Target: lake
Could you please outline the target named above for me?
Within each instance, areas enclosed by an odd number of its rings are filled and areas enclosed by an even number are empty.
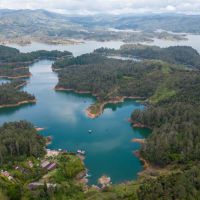
[[[117,41],[100,42],[98,41],[84,41],[86,42],[74,45],[51,45],[40,43],[34,42],[30,45],[20,46],[22,45],[12,44],[7,45],[18,49],[22,52],[28,52],[40,50],[50,50],[48,51],[55,50],[63,51],[66,50],[72,52],[74,56],[79,56],[79,55],[93,52],[95,49],[103,47],[119,49],[122,44],[124,44],[123,42]]]
[[[8,108],[0,109],[0,123],[17,120],[27,120],[31,122],[36,126],[46,128],[40,133],[45,136],[53,136],[53,143],[47,148],[56,149],[64,149],[70,151],[77,151],[78,148],[86,151],[86,155],[85,164],[91,176],[89,180],[89,184],[96,184],[99,177],[105,174],[111,177],[113,183],[118,183],[123,181],[136,179],[138,173],[144,168],[138,158],[133,155],[133,151],[140,149],[140,144],[130,142],[134,138],[144,138],[149,134],[149,130],[145,129],[133,129],[128,121],[128,119],[134,109],[144,109],[143,105],[131,100],[115,105],[108,105],[105,109],[103,115],[95,119],[89,119],[86,115],[85,111],[88,106],[96,100],[90,95],[80,95],[68,92],[63,92],[55,91],[54,88],[58,81],[57,73],[52,72],[51,66],[53,61],[45,60],[36,63],[29,67],[32,75],[30,79],[27,79],[28,83],[23,89],[36,96],[37,103],[33,105],[26,105],[15,108]],[[87,49],[85,44],[75,45],[71,51],[76,55],[93,51],[96,48],[101,47],[100,42],[95,45],[92,41]],[[44,45],[34,44],[33,45],[19,48],[25,52],[36,50],[34,45],[39,49],[43,49]],[[111,43],[102,43],[103,47],[119,48],[121,42],[113,42]],[[47,50],[54,49],[60,49],[60,46],[47,46]],[[62,50],[66,49],[68,50],[69,46],[62,46]],[[92,135],[87,131],[92,129]]]
[[[98,179],[102,175],[106,175],[111,176],[113,183],[118,183],[123,181],[136,179],[138,174],[143,168],[141,162],[133,155],[133,151],[139,149],[140,145],[130,141],[134,138],[144,138],[148,136],[150,130],[144,129],[133,129],[128,121],[133,110],[138,109],[144,109],[143,105],[133,101],[129,100],[119,104],[107,106],[102,115],[95,119],[90,119],[86,116],[85,111],[88,106],[96,100],[90,95],[82,95],[66,92],[56,92],[54,88],[58,81],[57,75],[51,70],[52,61],[44,60],[31,65],[30,70],[33,76],[28,80],[28,84],[23,89],[35,95],[37,100],[36,105],[27,105],[16,108],[6,108],[0,110],[0,123],[18,120],[29,120],[37,126],[46,128],[40,133],[46,136],[50,135],[53,137],[53,141],[49,148],[54,149],[65,149],[69,151],[75,151],[78,149],[82,149],[86,151],[86,156],[85,163],[91,176],[89,184],[96,184]],[[95,48],[106,47],[118,49],[123,43],[121,42],[102,42],[88,41],[83,44],[73,45],[49,45],[37,43],[33,43],[27,46],[10,45],[19,49],[23,52],[27,52],[44,49],[47,50],[66,50],[70,51],[76,56],[86,53],[91,53]],[[151,44],[163,47],[179,45],[186,45],[191,46],[200,52],[200,35],[188,35],[188,41],[176,41],[156,40]],[[87,133],[91,128],[92,134]]]

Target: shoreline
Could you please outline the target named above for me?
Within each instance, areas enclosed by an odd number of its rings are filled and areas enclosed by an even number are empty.
[[[150,168],[150,164],[145,158],[141,156],[140,150],[137,150],[132,153],[142,162],[144,169],[143,168],[142,172],[138,172],[141,173]],[[139,138],[135,138],[130,141],[137,143],[138,143],[142,146],[145,144],[146,140],[144,139]]]
[[[91,105],[88,109],[87,107],[86,113],[89,118],[93,119],[101,115],[102,114],[103,114],[104,109],[107,104],[114,104],[123,103],[126,99],[130,99],[137,100],[146,99],[142,97],[132,96],[124,96],[122,97],[121,97],[111,100],[100,103],[99,109],[97,113],[92,113],[91,108],[93,106],[95,106],[95,104]]]
[[[132,125],[133,128],[146,128],[152,130],[152,128],[146,125],[139,122],[134,122],[130,117],[128,120]]]
[[[140,150],[137,150],[132,153],[143,163],[144,170],[143,168],[142,172],[143,172],[151,167],[150,166],[150,165],[148,161],[142,157],[139,151]],[[139,173],[141,173],[140,171]]]
[[[69,89],[61,87],[55,87],[54,89],[57,91],[64,91],[73,92],[79,94],[91,94],[93,96],[97,96],[95,95],[94,95],[89,91],[80,90],[79,92],[79,90]]]
[[[0,76],[0,78],[10,79],[14,79],[25,78],[30,78],[31,76],[31,74],[26,74],[28,75],[16,76]]]
[[[138,143],[142,145],[146,144],[145,143],[145,139],[137,138],[135,138],[130,141],[137,143]]]
[[[11,44],[22,46],[27,46],[32,44],[33,43],[42,43],[48,45],[66,45],[64,46],[73,45],[83,44],[84,42],[84,41],[71,38],[59,38],[61,39],[55,38],[47,38],[29,37],[24,39],[23,37],[19,37],[19,38],[8,39],[4,40],[5,41],[0,40],[0,44],[3,45],[13,45]]]
[[[115,98],[115,99],[100,103],[98,112],[94,114],[94,113],[91,112],[91,107],[96,104],[94,104],[87,108],[85,112],[86,112],[87,117],[91,118],[89,119],[94,119],[101,115],[103,113],[104,109],[107,104],[115,104],[122,103],[127,99],[140,100],[144,100],[147,98],[135,96],[124,96],[122,97]],[[97,97],[97,95],[93,94],[89,91],[80,91],[72,89],[60,87],[55,87],[55,90],[58,91],[66,91],[73,92],[79,94],[90,94],[95,97]],[[134,154],[143,164],[144,169],[142,170],[144,171],[150,167],[150,166],[149,162],[142,157],[139,151],[140,150],[138,150],[134,152]],[[145,141],[145,139],[134,138],[133,140],[132,138],[132,142],[136,142],[142,144],[140,145],[144,145]],[[142,124],[137,123],[136,125],[136,122],[134,127],[142,128],[146,128],[146,126]],[[133,121],[129,120],[131,121],[129,122],[133,124]]]
[[[31,104],[34,103],[32,104],[36,103],[36,102],[35,98],[34,100],[27,100],[19,102],[15,104],[9,104],[5,105],[7,104],[1,105],[0,104],[0,109],[3,108],[16,107],[27,104]]]
[[[95,106],[95,103],[91,105],[87,108],[85,112],[86,112],[87,117],[91,118],[92,119],[96,118],[102,114],[104,110],[104,107],[108,104],[115,104],[122,103],[127,99],[139,100],[143,100],[147,98],[135,96],[123,96],[121,97],[115,97],[115,99],[106,101],[98,104],[101,104],[99,105],[99,109],[97,113],[92,113],[91,108],[93,106]],[[97,97],[97,95],[92,93],[91,91],[77,90],[61,87],[55,87],[55,90],[58,91],[66,91],[73,92],[79,94],[89,94],[93,96],[93,97]]]
[[[137,150],[133,152],[135,156],[139,158],[139,160],[143,163],[143,167],[144,167],[143,171],[148,170],[146,169],[150,168],[150,164],[146,159],[141,156],[140,150]],[[132,142],[139,143],[141,146],[145,144],[145,139],[138,138],[134,138],[133,140],[132,138]]]
[[[16,86],[15,89],[18,89],[27,85],[27,82],[25,82],[21,84]]]

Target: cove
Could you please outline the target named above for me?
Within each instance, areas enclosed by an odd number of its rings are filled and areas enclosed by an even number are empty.
[[[0,109],[0,124],[10,121],[28,120],[38,127],[43,127],[46,129],[41,132],[42,135],[47,136],[51,135],[53,137],[53,141],[48,148],[55,149],[65,149],[69,151],[75,151],[78,149],[82,149],[86,151],[86,155],[85,164],[91,176],[89,179],[89,184],[96,184],[99,177],[105,174],[111,177],[113,183],[117,183],[135,179],[137,175],[143,168],[142,164],[137,157],[133,156],[133,151],[140,149],[140,144],[130,142],[134,138],[144,138],[149,134],[149,130],[145,129],[133,129],[128,121],[129,118],[133,110],[138,109],[143,109],[143,105],[131,100],[127,100],[123,103],[120,103],[116,105],[107,105],[102,115],[95,119],[90,119],[86,116],[85,111],[88,106],[96,100],[90,95],[82,95],[69,92],[63,92],[55,91],[54,88],[58,81],[57,74],[51,71],[52,61],[44,60],[36,63],[31,66],[30,69],[32,75],[30,79],[27,79],[28,83],[23,89],[35,95],[37,103],[33,105],[27,105],[15,108],[6,108]],[[87,133],[89,129],[93,130],[92,134]]]

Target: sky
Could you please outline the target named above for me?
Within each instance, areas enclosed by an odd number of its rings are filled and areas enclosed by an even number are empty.
[[[44,9],[65,14],[107,14],[133,14],[156,13],[175,13],[196,14],[200,14],[200,0],[0,0],[0,9],[6,9],[4,8],[13,9]]]

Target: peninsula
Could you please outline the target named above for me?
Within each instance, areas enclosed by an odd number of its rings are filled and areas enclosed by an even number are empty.
[[[144,61],[121,60],[107,57],[105,55],[116,53],[119,51],[118,50],[106,49],[97,49],[93,53],[80,56],[57,60],[53,65],[54,71],[58,73],[59,81],[55,89],[58,90],[62,90],[73,91],[77,93],[91,93],[96,99],[96,103],[89,107],[86,112],[91,119],[101,115],[106,104],[123,102],[125,98],[130,98],[138,100],[145,100],[152,103],[173,97],[177,93],[173,86],[168,85],[168,80],[171,76],[173,74],[192,73],[190,69],[195,69],[199,68],[200,58],[199,54],[193,49],[189,47],[170,47],[170,49],[165,49],[154,47],[140,45],[134,46],[121,47],[126,49],[134,55],[134,51],[137,56],[137,51],[146,53],[145,51],[150,52]],[[169,56],[173,63],[168,62],[167,56]],[[176,54],[169,54],[169,52],[173,52],[174,50]],[[144,54],[138,53],[142,56]],[[187,59],[185,60],[186,55],[187,55]],[[158,55],[163,55],[159,57]],[[165,81],[167,82],[165,86]]]
[[[66,52],[52,51],[37,51],[29,53],[20,53],[17,49],[0,45],[0,78],[5,79],[9,79],[10,81],[8,83],[0,85],[0,108],[9,107],[16,107],[24,104],[35,103],[36,101],[34,95],[29,94],[21,89],[25,84],[26,86],[26,80],[23,79],[25,78],[29,78],[31,75],[29,71],[29,65],[39,60],[44,59],[55,59],[63,57],[69,57],[72,55],[70,52],[64,51]]]

